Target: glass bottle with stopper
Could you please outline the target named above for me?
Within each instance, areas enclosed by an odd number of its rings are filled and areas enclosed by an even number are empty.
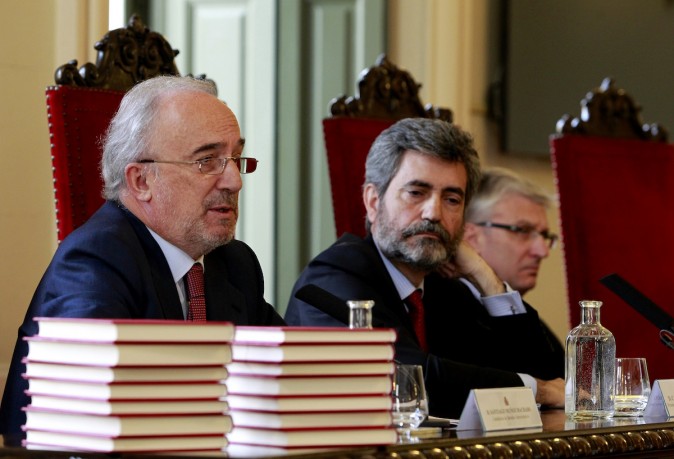
[[[570,419],[578,419],[604,418],[614,416],[614,398],[616,345],[614,335],[600,323],[600,313],[601,301],[593,301],[585,300],[580,302],[581,310],[581,323],[569,332],[566,342],[565,399],[565,412]]]

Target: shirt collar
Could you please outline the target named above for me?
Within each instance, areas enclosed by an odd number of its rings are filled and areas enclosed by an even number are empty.
[[[183,278],[194,264],[198,262],[203,265],[203,255],[195,261],[185,252],[164,239],[148,227],[149,231],[160,247],[166,259],[172,274],[174,282],[177,282]]]
[[[416,289],[421,289],[423,295],[424,283],[423,279],[419,286],[415,286],[403,273],[399,271],[391,261],[384,255],[375,240],[375,245],[400,297],[403,300],[411,295]]]

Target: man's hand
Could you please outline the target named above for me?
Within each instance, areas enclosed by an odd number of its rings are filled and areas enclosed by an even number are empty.
[[[543,406],[551,408],[563,408],[565,403],[564,379],[559,378],[546,381],[537,379],[537,385],[536,402],[539,403]]]
[[[465,277],[478,289],[483,296],[490,296],[505,293],[506,290],[503,282],[498,277],[493,270],[481,256],[466,242],[462,241],[459,246],[455,258],[450,262],[445,263],[437,270],[440,274],[446,277]]]

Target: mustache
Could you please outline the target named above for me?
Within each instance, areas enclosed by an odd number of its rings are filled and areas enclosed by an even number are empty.
[[[224,206],[230,207],[234,209],[238,209],[238,193],[223,192],[219,194],[214,196],[207,199],[204,203],[205,208],[209,208],[213,207]]]
[[[451,237],[449,233],[441,224],[429,221],[423,221],[412,225],[403,230],[402,233],[403,238],[407,238],[423,233],[431,233],[436,235],[440,238],[442,242],[446,244],[450,241]]]

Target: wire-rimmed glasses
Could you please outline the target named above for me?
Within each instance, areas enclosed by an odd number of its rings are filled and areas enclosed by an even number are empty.
[[[523,240],[531,240],[540,235],[546,242],[547,246],[551,249],[555,247],[559,238],[556,234],[552,233],[547,230],[539,231],[535,228],[531,226],[519,225],[513,225],[487,221],[476,223],[477,226],[502,229],[506,230],[517,236]]]
[[[143,159],[138,161],[138,163],[161,163],[172,164],[197,165],[200,173],[208,175],[219,175],[223,173],[228,162],[233,162],[241,174],[248,174],[255,171],[259,161],[253,157],[240,157],[206,158],[193,161],[177,161],[163,160]]]

